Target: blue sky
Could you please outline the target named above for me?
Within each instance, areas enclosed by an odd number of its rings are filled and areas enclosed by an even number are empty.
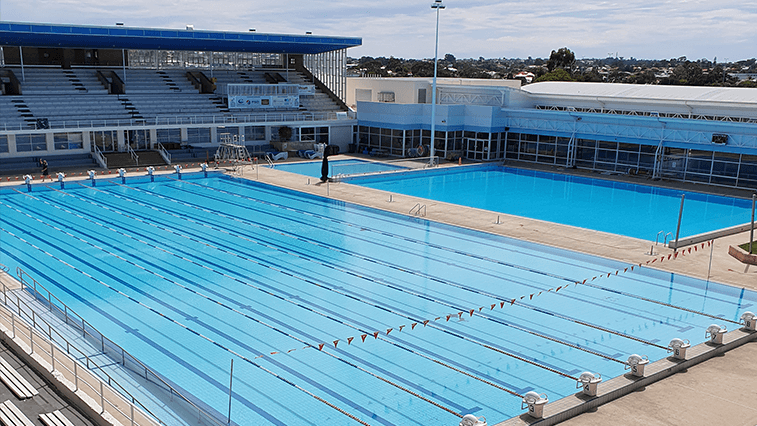
[[[575,52],[577,58],[614,56],[661,59],[685,56],[692,60],[703,58],[734,61],[757,56],[754,43],[757,38],[757,1],[685,0],[567,1],[553,0],[505,1],[445,0],[446,9],[441,12],[439,49],[440,57],[449,52],[459,58],[548,57],[551,50],[566,46]],[[239,31],[255,28],[259,32],[282,33],[305,33],[363,37],[363,46],[348,50],[348,56],[392,56],[406,58],[431,58],[434,53],[435,14],[430,7],[432,0],[295,0],[198,1],[118,0],[0,0],[0,16],[1,20],[102,25],[111,25],[121,21],[128,26],[178,28],[192,23],[196,29]]]

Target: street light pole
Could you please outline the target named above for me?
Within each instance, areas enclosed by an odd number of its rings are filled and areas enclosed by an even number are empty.
[[[436,27],[435,44],[434,67],[434,71],[432,87],[432,99],[431,122],[431,134],[429,165],[434,167],[435,147],[435,126],[436,106],[437,84],[437,72],[438,50],[439,22],[439,11],[445,8],[445,6],[441,0],[435,0],[431,7],[431,8],[436,10]]]

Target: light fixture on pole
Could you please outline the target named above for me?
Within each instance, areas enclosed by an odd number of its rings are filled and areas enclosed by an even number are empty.
[[[431,122],[431,138],[429,156],[430,154],[429,165],[434,166],[435,150],[435,127],[436,105],[437,83],[437,72],[438,50],[439,20],[439,11],[446,8],[441,0],[435,0],[431,7],[431,8],[436,10],[436,27],[435,44],[434,67],[434,71],[432,87],[432,99]]]

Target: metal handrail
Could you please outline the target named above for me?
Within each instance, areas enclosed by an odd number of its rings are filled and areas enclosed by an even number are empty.
[[[425,217],[426,215],[426,204],[416,203],[416,204],[413,208],[412,207],[408,213],[417,216],[421,216]]]
[[[156,147],[158,148],[158,151],[161,155],[168,165],[171,165],[171,155],[160,142],[156,143]]]
[[[142,409],[148,413],[161,424],[166,424],[135,397],[111,376],[99,365],[94,361],[83,351],[79,349],[46,321],[35,313],[34,309],[16,295],[16,306],[18,313],[17,315],[23,320],[23,315],[22,304],[31,314],[26,316],[31,318],[32,322],[30,329],[33,333],[36,327],[39,333],[45,333],[47,338],[51,343],[56,342],[53,332],[57,335],[57,338],[65,342],[65,353],[72,355],[71,350],[75,351],[86,360],[86,369],[91,371],[90,365],[107,378],[108,385],[117,388],[121,394],[131,400],[131,404],[137,404]],[[9,302],[8,294],[9,288],[2,282],[3,292],[3,303],[10,308],[14,307]],[[101,401],[101,405],[104,411],[104,394],[100,391]],[[130,418],[114,405],[108,401],[108,403],[125,416]],[[11,310],[8,311],[14,319],[16,314]],[[12,324],[15,338],[15,320]],[[78,388],[78,376],[73,372],[77,380],[75,382]],[[33,355],[34,346],[32,342],[30,346]],[[78,362],[74,358],[73,361],[75,366]],[[135,424],[132,411],[132,424]],[[51,357],[54,358],[54,353],[50,353]],[[44,323],[44,328],[38,321]],[[53,360],[53,371],[55,370]]]
[[[151,380],[148,375],[158,380],[172,395],[176,395],[184,402],[197,410],[200,416],[204,419],[212,420],[212,424],[220,426],[228,426],[194,403],[168,383],[159,375],[119,345],[107,338],[98,330],[79,315],[22,269],[18,267],[16,269],[20,284],[35,291],[35,298],[38,294],[42,300],[47,300],[51,311],[54,305],[65,317],[66,322],[68,325],[69,315],[75,316],[74,321],[78,321],[81,325],[82,332],[99,342],[104,353],[105,343],[106,339],[109,343],[109,347],[114,347],[121,351],[122,360],[123,365],[126,365],[125,360],[127,355],[133,363],[140,367],[140,371],[144,371],[143,377],[147,380]],[[32,280],[32,285],[28,284],[23,278],[25,276]],[[42,288],[47,294],[47,298],[36,288]],[[63,309],[53,304],[53,300],[63,306]],[[99,338],[91,332],[88,330],[92,330],[98,334]]]
[[[95,159],[101,167],[106,169],[108,168],[107,163],[107,157],[105,157],[103,153],[95,143],[94,148],[94,155]]]
[[[655,245],[658,245],[659,241],[659,236],[665,232],[666,231],[662,230],[657,233],[655,241]]]
[[[139,164],[139,156],[137,155],[135,150],[128,144],[126,144],[127,151],[130,155],[133,160],[135,161],[135,165],[138,166]]]

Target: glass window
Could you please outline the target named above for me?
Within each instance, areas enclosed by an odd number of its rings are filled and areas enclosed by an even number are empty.
[[[307,127],[302,127],[300,130],[301,139],[299,140],[304,141],[314,141],[315,139],[315,128]]]
[[[734,153],[720,152],[714,152],[714,158],[717,160],[723,161],[738,162],[739,160],[739,154]]]
[[[45,151],[47,150],[45,134],[32,134],[34,135],[26,134],[24,135],[20,134],[16,136],[16,148],[17,152],[22,152]]]
[[[377,97],[378,102],[382,102],[393,103],[395,102],[395,93],[393,92],[378,92]]]
[[[251,142],[254,141],[265,141],[265,126],[245,126],[244,131],[245,141]]]
[[[187,128],[187,143],[191,145],[192,144],[202,144],[211,142],[210,129],[208,128]]]
[[[599,149],[597,152],[596,157],[597,155],[596,161],[600,162],[615,163],[616,159],[616,152],[614,151]]]
[[[157,142],[163,144],[181,144],[181,129],[176,128],[174,129],[157,129],[156,132]]]
[[[54,144],[55,150],[83,149],[83,133],[54,133]]]
[[[738,164],[734,163],[730,163],[715,161],[713,164],[713,171],[712,169],[713,176],[720,175],[718,176],[736,177],[739,169]]]
[[[329,127],[319,127],[317,128],[316,129],[316,135],[315,133],[317,143],[324,143],[328,144],[329,142]]]
[[[0,152],[4,152],[5,153],[9,152],[8,140],[8,136],[6,135],[0,135]]]

